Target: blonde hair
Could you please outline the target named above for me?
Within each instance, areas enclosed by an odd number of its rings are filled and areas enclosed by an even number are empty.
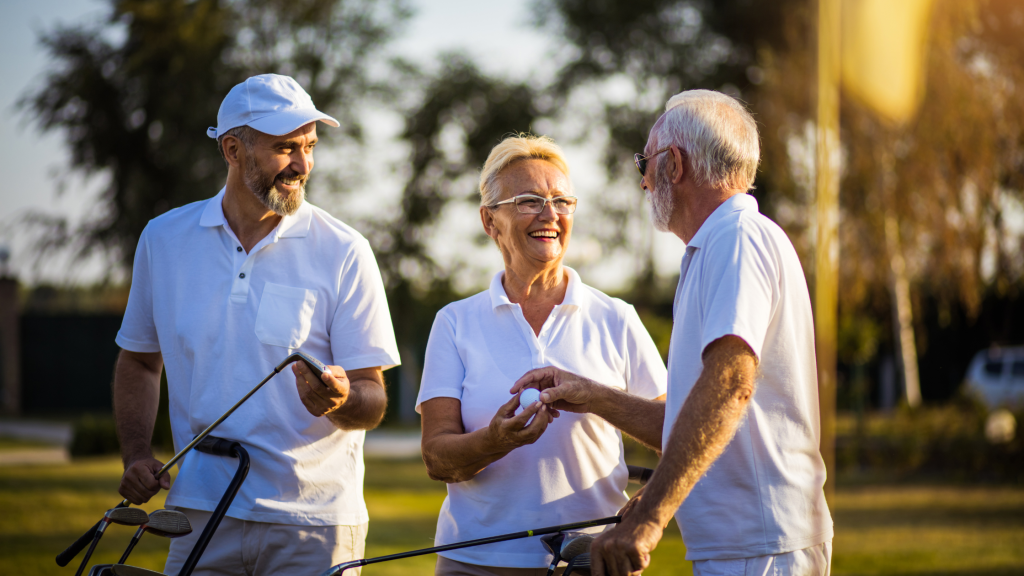
[[[552,139],[546,136],[534,136],[529,134],[521,133],[507,137],[492,149],[482,169],[479,187],[481,198],[481,206],[490,206],[499,201],[501,191],[497,183],[499,174],[507,167],[518,160],[534,158],[550,162],[569,179],[569,169],[562,150]],[[570,180],[570,187],[569,194],[572,185]]]
[[[658,148],[674,144],[686,151],[698,185],[707,184],[715,188],[731,187],[752,190],[759,162],[760,150],[756,122],[743,104],[728,95],[708,90],[689,90],[673,96],[666,105],[666,110],[655,130]]]

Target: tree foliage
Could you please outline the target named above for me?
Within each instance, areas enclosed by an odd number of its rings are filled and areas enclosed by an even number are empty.
[[[606,102],[603,121],[611,136],[605,159],[610,176],[616,176],[623,156],[629,157],[646,143],[648,131],[669,97],[685,89],[706,88],[723,90],[742,98],[747,97],[761,80],[756,55],[763,46],[780,42],[784,13],[805,2],[790,0],[768,3],[751,0],[643,0],[632,2],[613,0],[544,0],[538,4],[535,16],[538,25],[565,39],[569,47],[567,60],[560,69],[553,90],[560,96],[567,97],[581,87],[592,86],[614,78],[626,79],[634,86],[635,97],[627,102]]]
[[[842,101],[841,134],[844,158],[840,197],[841,305],[849,314],[884,301],[889,259],[885,244],[883,213],[891,209],[899,224],[899,236],[916,290],[950,304],[961,303],[970,311],[977,311],[984,294],[993,286],[1005,294],[1024,279],[1020,220],[1024,215],[1024,100],[1019,92],[1024,84],[1024,7],[1006,0],[937,1],[930,29],[925,96],[916,117],[905,126],[888,125],[852,97]],[[803,88],[813,79],[813,37],[796,31],[814,29],[809,13],[795,13],[788,23],[789,41],[762,55],[767,78],[760,90],[761,116],[768,128],[763,131],[766,162],[772,161],[779,185],[776,190],[790,205],[784,223],[793,235],[800,238],[811,223],[799,213],[810,202],[808,173],[803,151],[814,144],[809,137],[813,111],[810,92]]]
[[[404,167],[406,179],[396,215],[375,223],[370,235],[389,294],[393,315],[403,320],[395,325],[399,341],[424,343],[436,310],[457,297],[451,283],[454,270],[438,264],[431,255],[428,243],[446,207],[453,202],[479,203],[477,183],[479,171],[491,149],[509,134],[530,131],[533,123],[541,114],[536,105],[536,93],[528,84],[491,77],[484,73],[465,54],[442,55],[440,69],[434,74],[415,73],[409,87],[417,96],[405,113],[405,124],[399,138],[409,146],[409,158]]]
[[[172,208],[208,197],[223,185],[224,172],[214,145],[204,131],[215,123],[220,102],[231,87],[252,74],[274,72],[294,76],[310,93],[319,108],[329,110],[346,128],[343,138],[359,139],[358,104],[368,97],[387,92],[380,80],[371,76],[367,65],[409,13],[400,1],[382,2],[359,0],[110,0],[108,17],[98,25],[58,28],[42,37],[43,45],[58,64],[39,89],[21,101],[43,130],[61,130],[71,150],[71,168],[87,174],[109,173],[109,183],[103,191],[99,212],[75,230],[68,230],[64,221],[40,219],[49,224],[52,233],[44,235],[47,247],[73,245],[82,253],[100,250],[117,253],[124,264],[130,266],[139,234],[150,219]]]
[[[444,55],[437,75],[421,76],[418,99],[405,116],[405,125],[400,137],[410,148],[407,176],[396,217],[385,223],[378,238],[378,260],[391,284],[400,281],[403,262],[415,269],[418,281],[427,284],[438,278],[447,276],[449,271],[440,270],[430,255],[425,242],[445,207],[452,200],[478,201],[476,178],[491,149],[509,134],[530,131],[532,124],[540,114],[535,103],[535,91],[527,84],[490,77],[480,71],[472,61],[460,54]]]

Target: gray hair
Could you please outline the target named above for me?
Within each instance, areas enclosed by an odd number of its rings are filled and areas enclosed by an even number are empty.
[[[694,174],[694,182],[699,185],[709,185],[715,188],[731,188],[752,189],[759,161],[760,149],[756,123],[752,116],[739,101],[723,93],[707,90],[689,90],[673,96],[666,105],[666,110],[653,129],[659,149],[673,144],[685,151]]]
[[[223,139],[228,136],[232,136],[236,138],[240,141],[247,152],[251,152],[261,133],[247,125],[242,125],[233,128],[218,136],[217,140],[218,150],[226,163],[226,158],[223,147]]]

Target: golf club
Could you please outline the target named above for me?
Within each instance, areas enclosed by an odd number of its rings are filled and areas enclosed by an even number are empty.
[[[574,557],[568,561],[566,568],[563,573],[563,576],[569,576],[574,573],[574,571],[582,576],[590,576],[591,558],[590,553],[586,552]]]
[[[188,535],[192,532],[192,527],[186,515],[180,511],[161,509],[150,514],[147,522],[139,527],[117,564],[124,564],[135,546],[146,531],[158,536],[169,538],[176,538]]]
[[[620,516],[615,516],[595,520],[524,531],[473,540],[372,558],[355,560],[334,566],[323,572],[321,576],[340,576],[348,569],[388,561],[412,557],[450,550],[458,549],[487,544],[550,534],[564,531],[618,523],[622,520]]]
[[[144,524],[148,521],[148,515],[144,510],[137,508],[121,507],[117,507],[107,511],[98,524],[95,530],[88,550],[75,576],[81,576],[87,564],[99,541],[109,524],[114,523],[123,525],[136,526]]]
[[[589,572],[590,560],[589,550],[595,536],[591,534],[581,534],[574,537],[570,536],[565,543],[561,551],[561,556],[567,563],[563,576],[571,575],[573,568],[587,568]]]
[[[553,559],[546,573],[546,576],[551,576],[557,568],[557,566],[561,559],[561,546],[565,538],[565,533],[561,532],[547,535],[541,538],[541,542],[550,553],[553,554]]]
[[[155,475],[158,478],[164,474],[188,452],[208,435],[267,382],[283,370],[288,365],[301,359],[319,379],[327,366],[313,357],[302,352],[294,352],[274,368],[273,372],[266,377],[221,416],[200,433],[187,445],[168,461]],[[61,567],[66,566],[86,545],[100,527],[101,522],[91,528],[64,551],[57,555],[56,562]],[[124,499],[116,508],[128,507],[130,503]]]

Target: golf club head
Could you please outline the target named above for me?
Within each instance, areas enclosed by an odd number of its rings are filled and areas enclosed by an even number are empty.
[[[146,530],[156,535],[169,538],[175,538],[185,536],[192,532],[192,527],[186,515],[180,511],[174,510],[161,509],[149,514],[149,519],[146,525]]]
[[[103,517],[108,522],[122,525],[133,526],[139,526],[148,522],[149,516],[145,511],[139,508],[127,507],[119,507],[108,510]]]
[[[326,365],[322,362],[308,354],[298,351],[291,354],[282,364],[282,366],[290,364],[296,361],[302,361],[317,378],[320,378],[323,372],[326,371]]]
[[[548,551],[555,556],[556,562],[560,557],[561,546],[565,538],[565,534],[561,532],[557,532],[555,533],[542,536],[540,540]]]
[[[590,560],[591,558],[589,552],[580,554],[569,561],[563,574],[563,576],[570,576],[575,573],[579,576],[590,576]]]
[[[576,534],[578,535],[569,534],[561,550],[561,558],[564,560],[569,560],[577,557],[583,554],[588,554],[588,563],[590,546],[596,536],[589,534]]]

